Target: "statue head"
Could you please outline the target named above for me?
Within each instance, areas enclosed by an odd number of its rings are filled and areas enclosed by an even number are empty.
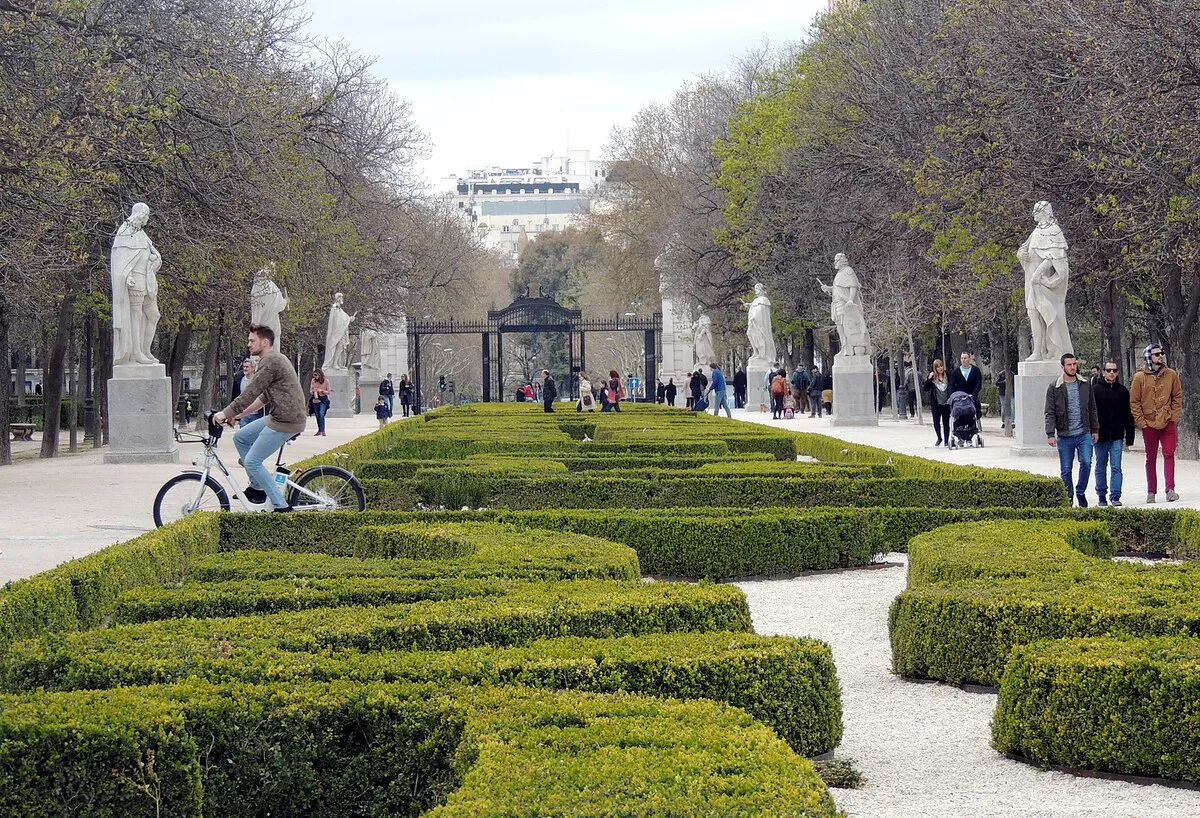
[[[756,283],[754,288],[755,290],[756,296],[763,296],[766,294],[766,290],[765,286],[761,283]]]
[[[1043,224],[1051,222],[1055,220],[1054,213],[1051,204],[1047,201],[1043,200],[1036,203],[1034,206],[1032,215],[1039,224]]]
[[[341,305],[343,302],[343,295],[340,291],[334,294],[334,305]]]
[[[148,221],[150,213],[150,209],[146,203],[138,202],[132,206],[127,222],[129,224],[135,228],[139,228],[145,225]]]
[[[849,264],[847,257],[842,253],[837,253],[834,258],[834,265],[837,270],[844,266],[848,266]]]

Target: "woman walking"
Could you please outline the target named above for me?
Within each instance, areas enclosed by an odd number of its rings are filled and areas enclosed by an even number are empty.
[[[330,403],[331,386],[321,370],[317,368],[313,374],[309,389],[310,395],[311,407],[317,419],[318,429],[314,436],[326,436],[325,425],[325,419]]]
[[[402,417],[409,417],[413,401],[414,392],[413,385],[407,374],[403,374],[398,382],[398,386],[402,408]]]
[[[608,387],[609,391],[608,398],[610,411],[620,412],[620,401],[622,397],[623,390],[619,375],[616,370],[610,370],[609,375]]]
[[[937,437],[935,446],[949,445],[950,396],[949,381],[944,363],[939,359],[934,359],[933,364],[933,369],[924,385],[924,389],[929,392],[934,426]]]

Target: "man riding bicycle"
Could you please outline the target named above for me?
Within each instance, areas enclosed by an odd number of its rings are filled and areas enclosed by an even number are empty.
[[[304,431],[307,417],[305,399],[297,374],[288,358],[273,349],[275,337],[272,328],[264,326],[251,326],[247,344],[250,354],[260,358],[254,377],[231,403],[212,417],[215,424],[231,424],[245,414],[253,413],[267,405],[271,405],[271,413],[240,428],[235,432],[233,439],[249,479],[249,485],[245,493],[246,500],[261,505],[269,498],[275,512],[293,511],[264,462],[294,436]]]

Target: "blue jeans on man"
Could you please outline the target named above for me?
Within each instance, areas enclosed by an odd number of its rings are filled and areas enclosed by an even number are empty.
[[[275,508],[283,508],[289,506],[281,490],[274,477],[274,471],[265,465],[265,461],[277,452],[287,441],[293,437],[295,433],[273,430],[268,425],[268,418],[264,417],[238,429],[233,436],[234,443],[250,481],[250,486],[265,492]]]
[[[1120,501],[1123,483],[1122,460],[1124,443],[1121,438],[1111,441],[1100,441],[1094,445],[1095,461],[1095,485],[1100,504],[1104,505],[1110,501]],[[1111,486],[1108,479],[1108,468],[1111,463]]]
[[[1060,475],[1070,495],[1076,498],[1084,497],[1090,477],[1093,448],[1092,435],[1087,432],[1076,435],[1059,435],[1056,441],[1060,464]],[[1072,475],[1072,467],[1076,455],[1079,460],[1079,470],[1078,481],[1073,486]]]
[[[713,401],[712,403],[714,416],[718,416],[721,408],[724,408],[728,418],[732,417],[728,401],[727,390],[713,390]]]

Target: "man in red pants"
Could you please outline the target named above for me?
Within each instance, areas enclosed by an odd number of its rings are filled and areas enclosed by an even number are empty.
[[[1180,499],[1175,490],[1174,456],[1177,438],[1176,426],[1180,419],[1182,408],[1182,387],[1177,373],[1165,365],[1165,355],[1160,345],[1152,343],[1144,349],[1145,368],[1135,373],[1130,390],[1130,407],[1136,426],[1142,429],[1146,452],[1147,503],[1155,503],[1157,491],[1157,454],[1160,443],[1163,451],[1164,473],[1167,501],[1172,502]]]

